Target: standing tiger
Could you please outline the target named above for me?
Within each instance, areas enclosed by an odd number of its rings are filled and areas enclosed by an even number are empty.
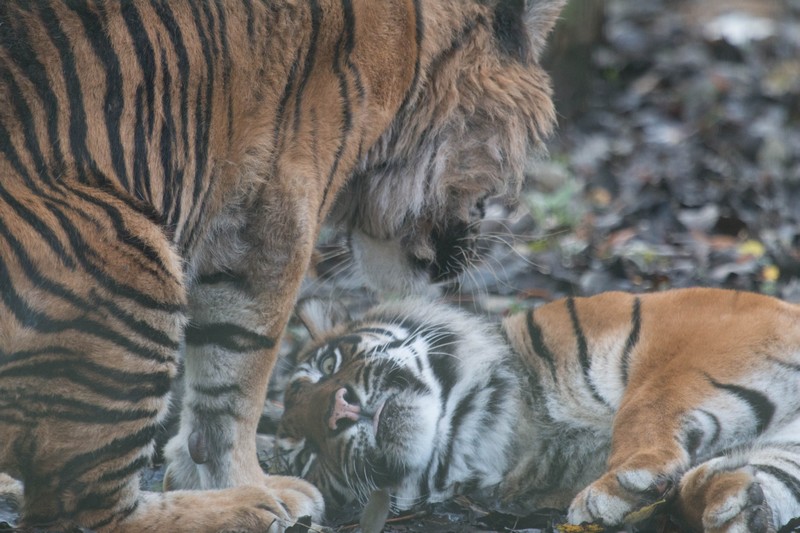
[[[684,289],[638,296],[621,292],[561,300],[508,317],[500,327],[442,304],[410,301],[381,305],[353,323],[315,299],[303,304],[298,312],[313,336],[312,346],[299,355],[297,368],[289,383],[277,443],[292,468],[314,481],[333,505],[376,499],[399,510],[469,492],[529,512],[542,507],[568,508],[570,523],[597,522],[612,526],[632,520],[654,501],[674,496],[676,514],[690,527],[710,532],[772,532],[800,513],[800,307],[761,295],[715,289]],[[368,509],[380,518],[380,506],[371,501]],[[377,530],[374,519],[366,516],[367,530]]]
[[[372,283],[396,290],[420,290],[427,280],[450,276],[472,240],[485,196],[517,193],[525,160],[540,149],[555,120],[548,81],[537,60],[563,0],[1,0],[0,5],[0,470],[24,481],[23,527],[63,530],[74,525],[107,531],[277,531],[300,515],[320,516],[324,505],[317,490],[301,480],[266,476],[258,466],[254,437],[276,351],[323,219],[329,214],[352,234],[353,251]],[[139,492],[138,473],[153,452],[154,436],[168,409],[170,386],[184,353],[185,392],[179,433],[168,443],[165,485],[178,491],[162,494]]]

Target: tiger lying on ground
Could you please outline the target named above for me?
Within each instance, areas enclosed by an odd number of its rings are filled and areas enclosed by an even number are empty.
[[[255,433],[278,344],[326,214],[349,230],[354,254],[373,283],[395,290],[421,289],[428,281],[449,277],[467,257],[486,195],[517,193],[525,161],[540,148],[555,121],[548,80],[537,60],[564,0],[1,0],[0,5],[0,470],[24,481],[23,526],[62,530],[76,524],[96,530],[135,531],[280,530],[298,515],[321,515],[324,502],[312,486],[297,479],[268,477],[258,468]],[[226,489],[210,492],[140,493],[138,471],[149,462],[155,434],[166,413],[185,340],[185,391],[180,431],[166,447],[168,489]]]
[[[761,295],[715,289],[685,289],[637,296],[620,292],[560,300],[507,318],[501,327],[442,304],[413,301],[383,304],[352,323],[317,299],[301,304],[299,315],[312,334],[312,345],[299,356],[297,369],[286,388],[285,409],[277,436],[278,448],[294,469],[316,484],[332,506],[390,496],[395,511],[442,500],[459,493],[475,494],[529,511],[544,507],[567,508],[570,523],[597,522],[613,526],[654,501],[674,495],[676,513],[688,526],[710,532],[770,532],[800,513],[800,307]],[[379,520],[366,530],[379,530],[381,508],[370,503]]]

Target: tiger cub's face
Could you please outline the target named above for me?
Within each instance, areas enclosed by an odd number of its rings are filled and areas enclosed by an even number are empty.
[[[401,309],[384,306],[373,310],[362,320],[337,326],[320,301],[312,300],[302,305],[299,314],[316,340],[299,358],[297,368],[286,390],[285,411],[277,434],[280,453],[288,459],[290,473],[306,477],[318,486],[333,508],[357,499],[364,503],[373,491],[384,488],[393,495],[395,508],[409,508],[420,500],[435,501],[451,496],[456,482],[475,477],[485,484],[498,483],[507,465],[502,444],[513,427],[504,404],[513,401],[513,394],[503,395],[497,393],[516,378],[497,362],[504,358],[503,344],[492,330],[459,311],[442,306],[403,303]],[[461,439],[453,426],[455,417],[461,426],[476,429],[483,423],[492,435],[479,444],[472,437]],[[491,404],[493,412],[488,423],[485,407]],[[494,453],[487,455],[480,445],[488,445]],[[465,472],[479,464],[480,473]],[[470,455],[480,455],[482,460],[469,459]],[[468,354],[462,350],[465,346],[473,348]]]

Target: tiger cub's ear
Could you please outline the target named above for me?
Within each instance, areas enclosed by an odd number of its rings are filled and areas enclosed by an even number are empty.
[[[350,320],[349,314],[345,307],[338,301],[329,300],[325,300],[317,298],[307,298],[298,302],[295,313],[311,336],[313,340],[319,340],[332,330],[337,326]]]
[[[506,53],[524,62],[532,60],[537,61],[545,45],[546,38],[554,26],[566,0],[498,0],[495,10],[493,25],[494,31],[500,48]]]

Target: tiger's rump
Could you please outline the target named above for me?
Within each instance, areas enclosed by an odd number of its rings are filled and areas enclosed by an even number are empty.
[[[181,261],[156,224],[112,195],[80,184],[72,184],[73,198],[68,202],[39,196],[15,187],[13,182],[4,185],[11,197],[0,200],[0,284],[3,288],[0,318],[0,427],[0,470],[25,480],[25,523],[42,527],[66,528],[77,523],[99,529],[129,515],[135,508],[138,485],[137,472],[150,461],[155,434],[167,410],[171,380],[177,374],[179,346],[185,321],[185,294]],[[54,237],[34,247],[41,233]],[[108,264],[109,256],[125,259],[117,264]],[[32,225],[30,216],[41,222]]]

